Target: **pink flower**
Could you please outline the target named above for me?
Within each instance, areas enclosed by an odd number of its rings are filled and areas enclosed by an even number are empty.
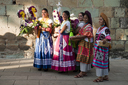
[[[36,25],[34,29],[37,29],[37,27]]]

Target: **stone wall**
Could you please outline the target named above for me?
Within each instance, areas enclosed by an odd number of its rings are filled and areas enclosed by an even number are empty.
[[[38,10],[37,17],[40,17],[42,8],[47,8],[49,12],[50,18],[52,18],[52,12],[56,7],[56,5],[60,0],[0,0],[0,57],[3,58],[24,58],[22,57],[28,58],[32,58],[33,56],[35,44],[35,35],[30,35],[29,37],[24,35],[25,36],[18,36],[20,30],[19,28],[20,24],[20,20],[17,16],[17,12],[19,9],[23,9],[26,11],[27,11],[27,7],[34,5],[37,9]],[[77,17],[79,12],[83,12],[86,10],[90,11],[92,15],[93,19],[94,35],[99,25],[98,23],[99,15],[102,11],[103,12],[108,16],[109,20],[110,27],[112,40],[112,48],[110,52],[110,56],[114,58],[119,57],[128,57],[128,13],[128,4],[127,0],[61,0],[62,8],[62,11],[67,10],[71,11],[69,12],[75,14]]]

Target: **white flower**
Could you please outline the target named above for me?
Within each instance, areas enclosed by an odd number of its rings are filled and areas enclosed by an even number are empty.
[[[59,14],[56,8],[53,12],[53,19],[55,23],[60,24],[59,18]]]
[[[34,26],[31,27],[34,28]]]
[[[27,23],[27,24],[30,28],[33,24],[34,23]]]

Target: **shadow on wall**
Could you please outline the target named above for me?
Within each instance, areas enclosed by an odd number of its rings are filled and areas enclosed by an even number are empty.
[[[9,32],[8,32],[2,36],[1,34],[0,37],[0,58],[23,58],[24,56],[24,51],[29,50],[30,46],[26,45],[27,42],[27,38],[25,38],[21,36],[16,36],[16,35]]]

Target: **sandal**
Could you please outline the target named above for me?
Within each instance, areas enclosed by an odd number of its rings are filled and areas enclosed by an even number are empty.
[[[42,69],[46,72],[49,70],[47,69]]]
[[[103,80],[109,81],[109,80],[108,76],[105,76],[104,75]]]
[[[57,72],[60,73],[67,73],[63,71],[59,71],[61,72]]]
[[[98,78],[93,81],[94,82],[103,82],[103,78],[99,78],[101,77]]]
[[[86,76],[88,75],[86,74],[79,74],[73,77],[76,78],[80,78]]]

